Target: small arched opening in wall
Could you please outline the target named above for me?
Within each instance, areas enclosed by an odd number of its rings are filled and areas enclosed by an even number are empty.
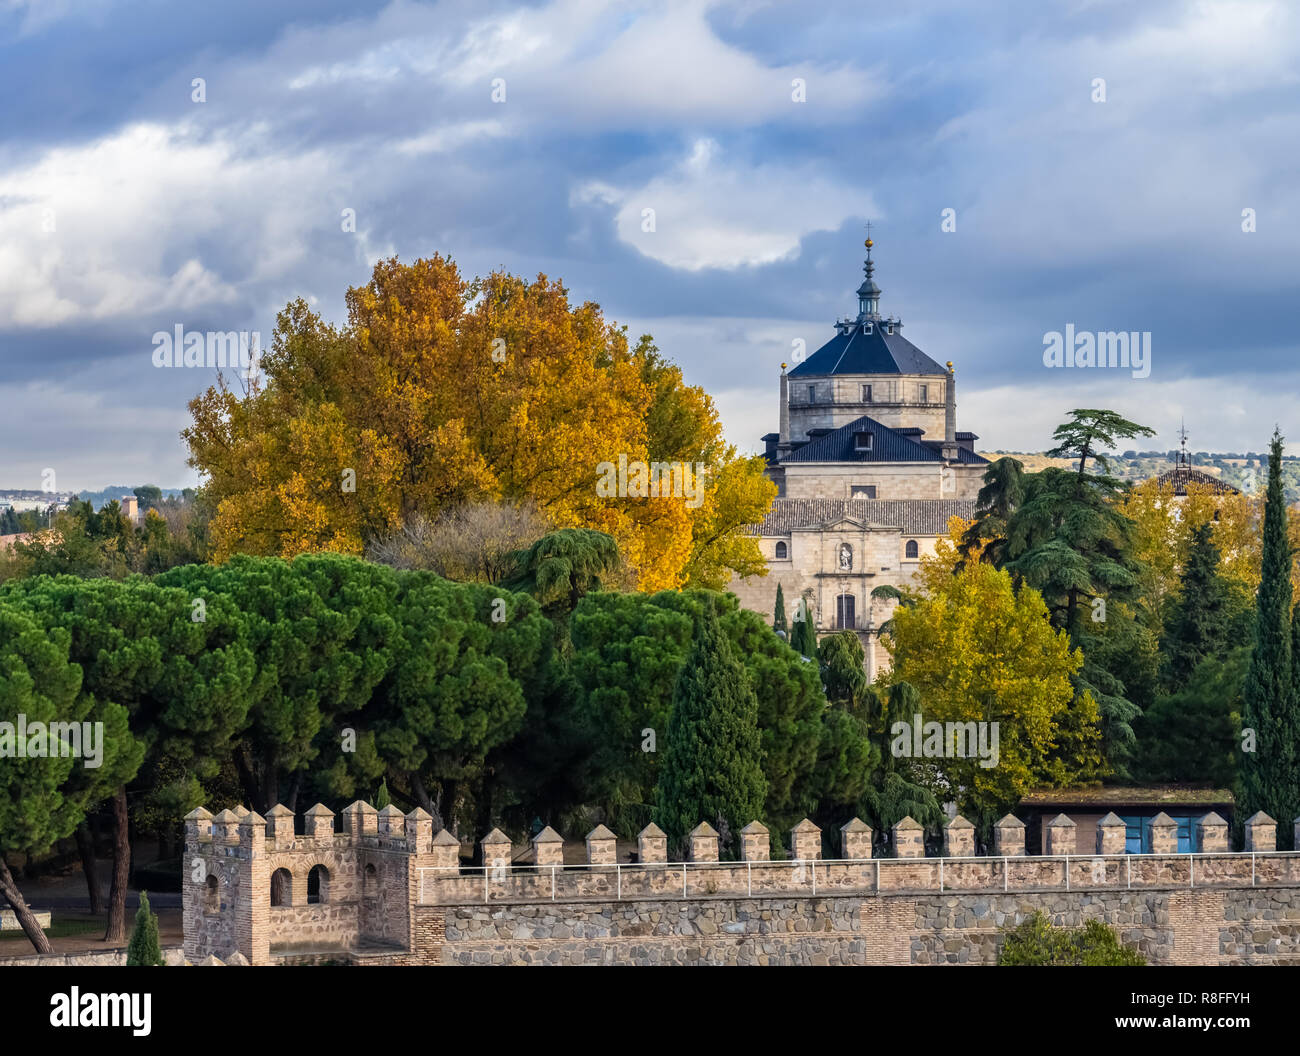
[[[209,873],[205,880],[204,903],[204,915],[217,915],[220,911],[220,900],[219,881],[217,875]]]
[[[288,906],[292,904],[292,876],[289,870],[285,868],[279,868],[272,873],[270,884],[270,903],[272,907],[283,906]]]
[[[318,864],[313,866],[308,875],[307,888],[307,904],[328,903],[329,890],[329,872],[324,865]]]
[[[363,897],[370,898],[377,897],[378,893],[377,869],[373,863],[368,863],[363,870]]]
[[[788,559],[788,545],[783,541],[778,541],[775,546],[775,559],[782,560]]]
[[[919,559],[919,543],[915,540],[907,540],[905,548],[905,559]]]

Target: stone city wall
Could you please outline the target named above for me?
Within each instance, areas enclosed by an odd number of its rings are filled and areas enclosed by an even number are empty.
[[[318,805],[306,814],[306,833],[296,835],[291,813],[277,806],[268,821],[246,811],[194,812],[187,818],[187,861],[194,867],[183,897],[186,959],[246,957],[252,964],[325,963],[382,964],[993,964],[1004,932],[1041,910],[1057,925],[1076,926],[1092,918],[1106,922],[1153,964],[1300,963],[1300,853],[1276,852],[1276,824],[1262,813],[1246,820],[1244,852],[1229,852],[1227,822],[1211,813],[1196,825],[1198,854],[1177,854],[1177,822],[1161,814],[1151,822],[1153,854],[1125,855],[1123,822],[1112,813],[1095,824],[1097,853],[1026,856],[1024,823],[1009,815],[994,826],[993,856],[975,857],[975,828],[961,817],[947,822],[943,857],[927,857],[921,825],[905,817],[892,832],[896,858],[873,859],[872,829],[855,818],[839,830],[839,859],[822,860],[823,833],[807,819],[790,831],[791,860],[772,861],[768,829],[755,821],[739,832],[740,861],[719,861],[719,834],[705,823],[688,834],[686,862],[668,862],[666,834],[651,824],[639,835],[636,862],[618,862],[616,835],[600,825],[586,839],[587,865],[565,865],[564,840],[548,827],[534,837],[526,864],[506,835],[496,829],[481,841],[483,866],[462,867],[459,841],[444,831],[434,835],[429,815],[357,803],[343,812],[345,833],[335,834],[333,813]],[[1047,850],[1079,847],[1076,823],[1062,814],[1045,826]],[[317,867],[326,871],[315,902],[306,898],[307,875]]]

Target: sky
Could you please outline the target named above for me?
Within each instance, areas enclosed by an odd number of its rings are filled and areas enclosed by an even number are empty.
[[[1300,305],[1300,5],[1284,2],[939,2],[598,1],[228,0],[208,6],[161,0],[0,0],[0,466],[0,488],[39,488],[51,468],[59,490],[199,482],[180,439],[188,400],[214,382],[213,370],[154,367],[155,332],[255,330],[268,342],[278,310],[298,296],[341,323],[347,287],[365,284],[376,259],[450,254],[466,274],[547,274],[657,346],[714,396],[731,441],[750,451],[776,426],[779,365],[831,338],[834,319],[855,313],[866,223],[870,219],[882,311],[902,318],[908,339],[957,371],[959,428],[978,433],[981,450],[1041,450],[1071,407],[1110,407],[1158,431],[1137,447],[1172,448],[1185,419],[1192,450],[1263,450],[1275,424],[1299,440],[1297,309]],[[1151,333],[1151,372],[1044,366],[1044,336],[1064,329]]]

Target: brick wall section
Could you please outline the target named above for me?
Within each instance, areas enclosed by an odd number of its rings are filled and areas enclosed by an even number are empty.
[[[1169,924],[1173,933],[1172,964],[1185,965],[1216,965],[1220,963],[1220,938],[1224,915],[1224,893],[1220,891],[1179,891],[1170,894],[1168,908]]]
[[[907,899],[873,898],[863,901],[861,908],[861,927],[864,933],[865,953],[865,965],[906,965],[912,963],[912,933],[915,925],[916,903]]]
[[[413,963],[434,965],[442,963],[442,958],[446,935],[446,909],[422,907],[416,911],[413,925],[415,940]]]

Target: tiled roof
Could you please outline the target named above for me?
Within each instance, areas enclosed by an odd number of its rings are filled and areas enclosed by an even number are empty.
[[[789,372],[789,377],[844,375],[919,374],[946,375],[946,369],[928,356],[899,333],[900,323],[892,334],[886,333],[886,322],[875,322],[870,334],[863,333],[861,324],[856,325],[847,333],[841,330],[819,349]]]
[[[1217,494],[1240,494],[1239,490],[1214,476],[1186,465],[1178,465],[1172,470],[1160,475],[1156,479],[1159,484],[1164,485],[1173,484],[1174,495],[1185,496],[1188,483],[1208,487]]]
[[[1023,796],[1018,805],[1025,807],[1140,805],[1170,804],[1174,805],[1231,804],[1235,801],[1232,791],[1224,789],[1211,789],[1174,784],[1165,786],[1095,786],[1042,789],[1030,791]]]
[[[896,529],[907,535],[936,536],[946,534],[948,518],[959,516],[969,520],[975,518],[976,500],[934,499],[874,500],[870,499],[778,499],[763,522],[747,526],[744,530],[746,534],[760,536],[786,536],[794,528],[820,527],[846,517],[851,517],[876,527]]]
[[[784,458],[782,462],[840,462],[873,463],[943,462],[937,441],[923,443],[899,430],[891,429],[866,415],[805,444]],[[988,461],[981,456],[963,448],[957,448],[958,462],[962,464],[984,464]],[[872,433],[872,450],[856,450],[854,435],[862,432]]]

